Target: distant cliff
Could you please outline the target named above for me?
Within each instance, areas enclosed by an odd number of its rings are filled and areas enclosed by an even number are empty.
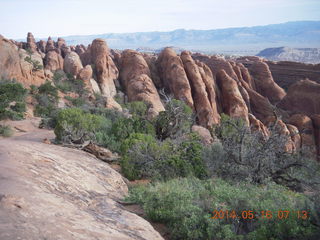
[[[268,48],[263,50],[256,55],[262,57],[263,57],[269,60],[274,61],[292,61],[297,62],[310,63],[315,64],[320,63],[320,48],[294,48],[284,47],[281,47],[277,48]]]

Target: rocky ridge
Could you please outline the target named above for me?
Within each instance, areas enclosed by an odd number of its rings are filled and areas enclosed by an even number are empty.
[[[220,56],[212,56],[184,51],[178,54],[172,48],[164,48],[160,54],[140,53],[134,50],[116,51],[110,50],[103,39],[95,39],[90,45],[67,46],[65,41],[60,37],[56,42],[49,37],[47,41],[36,42],[32,34],[28,33],[27,42],[16,42],[0,36],[0,77],[6,79],[15,79],[27,87],[34,85],[38,86],[48,81],[52,81],[56,71],[62,71],[83,81],[91,97],[98,92],[106,101],[105,108],[114,108],[122,112],[121,106],[115,101],[115,96],[122,91],[128,101],[144,101],[150,106],[148,114],[151,119],[164,110],[163,99],[173,97],[183,101],[195,111],[198,125],[193,127],[193,131],[199,133],[204,144],[214,141],[208,129],[220,123],[221,115],[225,114],[241,119],[254,131],[260,131],[266,139],[270,134],[267,127],[274,124],[278,132],[287,138],[286,151],[291,152],[307,146],[313,155],[320,155],[320,84],[315,73],[316,79],[304,80],[302,74],[300,79],[295,79],[294,83],[286,84],[286,88],[275,79],[280,70],[273,72],[274,67],[282,66],[258,57],[243,57],[230,59]],[[94,163],[95,168],[99,165],[96,171],[105,171],[118,181],[109,183],[104,186],[94,181],[94,187],[74,183],[71,187],[62,184],[56,172],[49,172],[40,164],[61,164],[62,171],[67,171],[68,162],[60,163],[63,158],[59,152],[59,147],[51,145],[47,155],[39,154],[47,146],[38,142],[28,150],[23,139],[32,135],[26,135],[5,142],[0,140],[1,155],[7,160],[2,163],[5,168],[9,168],[6,161],[15,161],[4,146],[9,144],[18,149],[17,143],[24,147],[14,155],[16,159],[25,154],[40,156],[41,163],[36,163],[35,159],[31,157],[26,169],[20,168],[19,162],[14,163],[16,167],[25,173],[29,170],[31,175],[25,176],[30,185],[24,186],[17,182],[16,192],[11,192],[4,181],[3,185],[7,192],[0,196],[0,210],[3,216],[14,214],[17,218],[13,220],[16,225],[22,224],[17,220],[27,216],[37,216],[33,224],[46,224],[44,219],[51,218],[44,210],[41,215],[37,215],[29,202],[34,200],[28,195],[25,187],[35,188],[37,194],[49,194],[54,204],[67,204],[76,212],[74,204],[80,204],[82,210],[79,214],[83,221],[72,219],[60,223],[66,225],[69,232],[61,233],[61,239],[71,239],[81,233],[88,238],[133,239],[161,239],[160,235],[142,219],[121,209],[116,201],[127,194],[127,188],[120,176],[107,167]],[[105,179],[101,172],[92,172],[93,159],[84,156],[85,167],[75,161],[78,152],[68,150],[68,155],[75,157],[71,159],[77,168],[73,171],[82,176],[94,175]],[[32,182],[34,177],[40,174],[34,167],[42,169],[49,175],[57,179],[54,189],[49,189],[49,179],[44,178],[46,182]],[[45,237],[50,233],[33,231],[27,238],[32,239],[37,233]],[[50,229],[51,233],[59,232],[59,224],[44,229]],[[17,236],[23,232],[23,228],[33,228],[26,224],[16,230]],[[62,195],[73,200],[62,203],[57,200]],[[59,214],[69,214],[69,212],[56,213],[52,221],[60,222]],[[83,230],[83,224],[89,224],[90,230]],[[119,215],[112,215],[107,209],[112,209]],[[1,237],[14,229],[8,228]],[[19,175],[18,170],[7,171]],[[113,197],[113,191],[119,195]],[[139,228],[138,224],[142,224],[144,228]],[[50,192],[42,192],[43,188]],[[40,205],[48,204],[41,201]],[[291,81],[289,72],[287,78]],[[294,66],[287,62],[287,66]],[[93,178],[89,180],[101,181]],[[130,225],[130,221],[137,223]],[[21,195],[16,194],[21,190]]]
[[[179,55],[172,48],[165,48],[158,54],[139,53],[133,50],[117,51],[110,50],[106,42],[102,39],[96,39],[89,45],[67,46],[65,41],[60,37],[56,43],[49,37],[47,42],[43,41],[36,42],[32,34],[28,33],[27,42],[17,42],[0,37],[0,71],[3,78],[11,79],[15,78],[26,86],[43,84],[46,80],[51,81],[54,71],[63,70],[77,78],[82,79],[90,93],[101,93],[106,100],[106,108],[115,108],[121,111],[121,107],[114,99],[117,93],[116,85],[123,89],[129,101],[144,101],[151,107],[149,113],[151,119],[164,109],[160,94],[163,88],[166,94],[183,101],[193,109],[197,115],[197,124],[210,129],[214,124],[219,124],[221,114],[224,113],[244,120],[247,125],[252,125],[253,129],[258,129],[266,134],[265,127],[275,114],[281,116],[284,125],[280,124],[283,128],[288,124],[300,130],[298,126],[290,121],[290,117],[295,114],[303,114],[313,120],[320,113],[319,96],[320,84],[311,80],[319,81],[319,79],[302,80],[285,85],[290,89],[286,90],[278,85],[273,76],[280,71],[272,71],[277,63],[270,62],[258,57],[243,57],[232,59],[227,59],[221,56],[212,56],[184,51]],[[37,61],[44,68],[34,71],[31,64],[25,61],[26,55]],[[309,143],[318,149],[319,147],[318,140]],[[317,127],[316,122],[312,126]],[[312,138],[317,139],[316,134]]]

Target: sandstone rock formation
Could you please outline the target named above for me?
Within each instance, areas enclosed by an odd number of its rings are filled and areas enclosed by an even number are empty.
[[[94,70],[97,76],[97,81],[100,86],[102,94],[107,97],[114,97],[116,94],[116,90],[115,86],[114,81],[118,76],[118,71],[114,63],[109,55],[109,49],[106,43],[103,39],[96,39],[92,42],[91,49],[91,60],[94,65],[95,65],[95,69]]]
[[[56,49],[55,46],[54,42],[51,38],[50,36],[47,41],[46,48],[46,52],[48,52],[52,50],[55,50]],[[59,51],[58,53],[60,53]]]
[[[293,113],[302,113],[310,116],[314,114],[320,114],[320,84],[310,80],[301,80],[290,87],[287,94],[279,104],[278,106],[283,109],[289,111]]]
[[[95,74],[102,94],[106,99],[107,103],[106,106],[108,108],[112,108],[121,110],[121,107],[113,98],[116,94],[115,80],[118,78],[119,73],[112,59],[109,54],[110,54],[109,49],[106,43],[103,39],[95,39],[92,43],[90,47],[88,47],[86,58],[88,58],[88,54],[90,53],[91,59],[91,63],[95,65],[93,70]]]
[[[208,129],[201,126],[195,125],[193,125],[191,131],[192,129],[192,132],[196,133],[200,136],[202,143],[206,145],[210,145],[214,140],[210,133],[210,131]]]
[[[57,70],[63,69],[64,61],[62,57],[58,52],[57,50],[52,50],[47,52],[44,61],[45,65],[45,69],[49,70],[52,72],[56,71]]]
[[[122,53],[121,60],[121,69],[120,76],[124,87],[128,97],[128,101],[143,101],[150,105],[149,114],[151,118],[156,116],[160,112],[165,110],[158,93],[156,88],[153,83],[152,79],[150,77],[151,74],[148,65],[143,56],[139,53],[133,50],[126,50]]]
[[[214,124],[218,124],[220,121],[220,117],[219,112],[221,112],[221,103],[219,102],[220,90],[219,90],[215,80],[209,67],[205,64],[196,60],[196,64],[198,65],[201,76],[204,83],[206,87],[206,90],[213,114],[213,120]]]
[[[27,49],[29,49],[32,53],[33,51],[33,53],[37,51],[37,47],[33,34],[29,32],[27,36],[27,47],[26,45]]]
[[[301,136],[300,136],[298,128],[295,126],[290,124],[286,124],[287,127],[290,132],[291,139],[294,145],[294,149],[295,151],[301,148]]]
[[[63,68],[66,73],[70,74],[74,77],[76,77],[79,73],[80,71],[83,67],[80,59],[77,53],[75,52],[71,52],[67,54],[64,59],[64,63]],[[92,76],[92,73],[91,74]]]
[[[257,92],[258,92],[263,96],[267,97],[272,104],[279,102],[286,94],[285,91],[274,82],[272,75],[267,64],[263,62],[255,62],[249,69],[254,79],[255,84]]]
[[[225,113],[232,117],[236,118],[240,118],[244,120],[247,125],[249,125],[248,113],[248,109],[244,100],[240,92],[236,81],[228,75],[227,74],[224,70],[220,70],[217,75],[217,82],[221,90],[221,95],[223,100],[222,105],[224,113]]]
[[[209,96],[206,89],[206,84],[205,84],[199,69],[199,67],[194,61],[191,56],[188,52],[185,51],[181,53],[181,59],[183,63],[192,90],[193,98],[194,105],[200,125],[204,127],[209,127],[219,122],[219,115],[214,116],[210,101],[209,100]],[[215,107],[215,114],[217,114],[216,105]]]
[[[263,137],[267,138],[270,134],[270,133],[267,127],[259,120],[253,115],[249,113],[248,115],[250,123],[251,130],[254,132],[256,132],[257,131],[261,133]]]
[[[45,53],[46,51],[46,41],[42,40],[41,39],[38,43],[37,41],[37,47],[40,52]]]
[[[191,89],[189,82],[184,69],[183,64],[180,58],[173,49],[169,48],[165,48],[160,54],[157,62],[159,73],[161,77],[164,87],[172,93],[176,99],[183,101],[192,108],[194,107],[194,103],[192,98]]]
[[[146,220],[124,209],[119,203],[128,193],[128,189],[121,175],[114,170],[106,163],[99,160],[92,155],[81,151],[54,145],[49,145],[42,142],[43,139],[50,139],[54,136],[52,131],[32,129],[33,131],[14,138],[6,139],[0,139],[0,179],[0,239],[62,239],[66,240],[83,239],[89,240],[98,239],[131,240],[138,240],[163,239]]]
[[[16,45],[10,41],[0,36],[0,77],[8,80],[15,79],[17,80],[26,86],[35,85],[39,85],[45,82],[45,78],[43,69],[38,69],[40,70],[35,71],[33,65],[30,61],[38,61],[39,65],[43,66],[41,57],[38,53],[34,53],[30,55],[23,49],[18,50]],[[26,57],[30,57],[30,60],[26,62]]]
[[[297,127],[299,131],[301,137],[301,141],[302,147],[305,147],[309,149],[311,154],[311,152],[315,154],[316,149],[315,138],[314,130],[312,121],[308,116],[301,114],[294,114],[296,115],[292,115],[288,121],[288,123]]]
[[[95,93],[99,93],[100,94],[101,92],[99,87],[95,80],[92,78],[92,74],[93,72],[91,65],[87,65],[79,71],[77,78],[83,81],[84,84],[86,89],[89,91],[89,94]]]

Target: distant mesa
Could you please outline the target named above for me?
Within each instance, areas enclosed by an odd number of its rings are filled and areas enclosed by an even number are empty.
[[[305,63],[316,64],[320,63],[320,48],[295,48],[284,47],[280,47],[276,48],[268,48],[263,50],[256,55],[267,59],[273,61],[286,61],[301,62]]]

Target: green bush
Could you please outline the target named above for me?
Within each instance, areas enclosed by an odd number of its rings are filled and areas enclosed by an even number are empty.
[[[73,98],[69,96],[65,96],[65,99],[69,101],[72,105],[72,106],[81,108],[88,103],[85,102],[88,101],[84,98],[83,97]]]
[[[79,96],[83,96],[83,95],[87,94],[88,91],[85,89],[85,85],[83,81],[79,79],[75,79],[71,74],[64,74],[64,73],[60,71],[56,71],[54,72],[53,81],[58,89],[64,93],[70,92],[74,92],[79,94]]]
[[[249,239],[311,239],[312,236],[316,235],[319,229],[312,224],[313,218],[313,205],[304,195],[292,192],[284,187],[271,183],[261,186],[254,185],[240,182],[232,185],[220,179],[205,180],[201,180],[194,178],[172,179],[166,182],[159,182],[146,186],[135,187],[130,190],[130,194],[126,201],[141,204],[149,219],[156,222],[164,223],[170,230],[172,239]],[[233,211],[240,217],[243,211],[252,211],[256,217],[252,219],[235,218],[211,219],[214,210]],[[305,220],[299,219],[292,211],[305,210],[311,213],[309,218]],[[287,219],[278,219],[277,214],[279,210],[287,210],[291,211]],[[261,218],[261,211],[271,211],[273,214],[273,219]]]
[[[34,94],[35,92],[35,97],[38,103],[35,108],[34,112],[35,116],[41,117],[42,119],[40,126],[42,128],[54,128],[56,123],[56,119],[59,111],[58,106],[58,102],[59,98],[58,93],[58,89],[54,86],[50,83],[52,82],[47,81],[47,82],[43,84],[36,89],[33,89]]]
[[[7,137],[9,137],[13,135],[13,131],[10,126],[4,125],[0,125],[0,136]]]
[[[58,141],[70,143],[70,142],[75,143],[82,143],[87,140],[95,140],[95,134],[98,130],[102,128],[104,123],[104,119],[103,117],[84,112],[84,111],[78,108],[71,108],[62,110],[58,113],[57,122],[56,126],[54,130],[56,137]]]
[[[49,101],[54,101],[54,102],[58,101],[59,97],[58,94],[58,90],[55,86],[54,87],[50,81],[45,81],[47,82],[39,86],[38,90],[38,94],[41,96],[42,95],[46,95],[51,100]]]
[[[12,82],[8,81],[1,81],[0,84],[0,120],[6,119],[19,120],[24,118],[24,112],[26,111],[25,98],[27,94],[28,91],[19,83]]]
[[[164,141],[160,141],[156,139],[152,135],[140,134],[131,134],[128,139],[125,140],[121,146],[121,152],[123,156],[121,160],[121,165],[124,175],[130,180],[146,178],[157,179],[162,179],[164,180],[179,177],[195,176],[199,178],[203,178],[207,176],[205,165],[201,157],[202,155],[202,146],[199,138],[192,134],[178,141],[168,139]]]
[[[148,105],[141,101],[133,101],[135,102],[130,102],[124,105],[124,107],[128,109],[130,113],[131,114],[135,116],[139,116],[145,118],[146,118],[148,109]]]

